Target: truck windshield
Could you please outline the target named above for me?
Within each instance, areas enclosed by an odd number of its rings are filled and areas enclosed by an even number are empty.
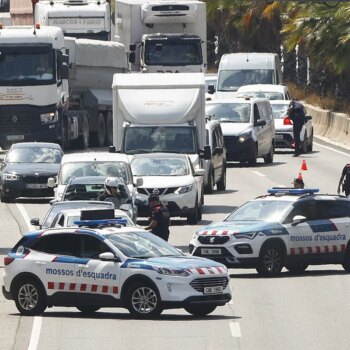
[[[225,70],[220,72],[218,79],[217,90],[220,91],[237,91],[238,88],[245,85],[258,84],[274,84],[273,73],[275,72],[271,69],[250,69],[246,70],[240,69],[242,70]]]
[[[52,84],[55,77],[55,59],[54,51],[46,48],[38,47],[31,47],[27,46],[23,47],[8,47],[0,46],[0,84],[5,85],[17,86],[30,85],[45,85]]]
[[[196,133],[194,128],[186,126],[178,127],[160,126],[162,127],[153,126],[151,127],[143,126],[141,127],[128,127],[125,129],[124,142],[124,152],[127,154],[134,154],[154,152],[167,152],[191,154],[197,153]]]
[[[203,61],[201,43],[199,39],[197,40],[180,39],[172,40],[166,39],[147,39],[145,43],[145,56],[144,60],[147,65],[179,66],[194,65],[201,65]]]

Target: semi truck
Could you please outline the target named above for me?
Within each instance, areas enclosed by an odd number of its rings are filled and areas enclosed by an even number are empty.
[[[116,150],[131,156],[135,154],[154,152],[167,152],[188,154],[196,168],[202,168],[202,160],[210,158],[210,147],[206,146],[205,93],[204,73],[180,73],[176,74],[168,73],[130,74],[115,74],[113,80],[113,144]]]
[[[115,40],[123,43],[125,47],[130,49],[129,58],[131,71],[151,72],[205,72],[207,64],[206,37],[206,2],[189,0],[158,1],[130,0],[115,0]]]
[[[34,14],[35,22],[46,26],[56,26],[62,28],[64,35],[79,38],[83,38],[101,40],[111,40],[111,17],[110,2],[103,0],[57,0],[53,1],[41,0],[35,4]]]
[[[0,29],[1,40],[0,45],[0,147],[6,148],[13,143],[19,141],[41,141],[58,142],[63,146],[72,145],[83,148],[89,145],[90,136],[99,144],[103,144],[106,131],[112,122],[112,112],[111,108],[112,92],[111,88],[113,73],[126,71],[127,63],[124,46],[118,43],[81,39],[65,39],[61,28],[56,27],[35,25],[36,26],[4,27]],[[112,141],[112,135],[110,131],[108,138]],[[72,95],[70,85],[76,93]],[[69,49],[70,56],[66,55]]]

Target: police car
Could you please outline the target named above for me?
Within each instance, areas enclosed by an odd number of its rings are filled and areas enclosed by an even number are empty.
[[[318,189],[271,189],[268,194],[247,202],[225,218],[222,222],[214,223],[201,229],[195,233],[190,243],[189,250],[192,255],[206,257],[222,263],[229,267],[239,267],[256,268],[259,274],[266,276],[278,275],[284,267],[295,273],[304,271],[311,264],[342,264],[345,270],[350,272],[350,199],[342,196],[317,194]]]
[[[83,227],[40,230],[24,235],[4,259],[3,293],[6,299],[14,300],[20,313],[24,315],[38,315],[48,307],[63,306],[77,307],[81,312],[92,313],[103,307],[125,307],[136,317],[147,317],[160,314],[163,309],[182,308],[196,316],[206,315],[214,311],[217,306],[225,305],[231,298],[227,268],[223,265],[208,259],[186,256],[157,236],[136,227],[117,227],[112,225],[122,223],[117,220],[98,220],[96,221],[81,221],[76,224]]]

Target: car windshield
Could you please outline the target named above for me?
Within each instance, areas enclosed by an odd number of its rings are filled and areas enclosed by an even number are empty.
[[[282,201],[270,200],[253,200],[255,201],[250,201],[241,206],[226,218],[225,221],[253,221],[276,222],[282,222],[288,210],[294,202],[290,201],[280,200]]]
[[[269,100],[282,100],[285,98],[284,97],[283,93],[277,92],[272,92],[254,91],[248,91],[244,92],[239,92],[236,97],[242,97],[261,98],[265,98]]]
[[[212,120],[217,120],[221,122],[244,123],[249,123],[250,121],[251,107],[251,103],[213,103],[211,104],[207,104],[206,109],[206,115],[211,117]]]
[[[271,106],[273,114],[274,119],[282,119],[286,117],[289,104],[289,103],[285,104],[271,104]]]
[[[167,242],[151,233],[147,232],[138,231],[134,232],[123,232],[116,234],[105,234],[104,237],[108,239],[122,254],[128,257],[133,258],[150,258],[154,257],[177,256],[184,256],[177,249],[167,243]]]
[[[62,155],[60,150],[56,148],[44,147],[16,147],[10,151],[7,157],[7,162],[10,163],[60,163],[61,161]]]
[[[71,178],[81,177],[88,176],[95,176],[118,177],[123,179],[126,184],[130,183],[128,176],[127,168],[126,163],[122,162],[110,161],[101,162],[95,161],[88,161],[84,162],[64,163],[61,168],[59,176],[58,183],[66,185]]]
[[[144,156],[146,157],[140,157],[134,158],[131,164],[132,171],[135,176],[182,176],[189,175],[190,171],[188,164],[185,158],[155,158]]]

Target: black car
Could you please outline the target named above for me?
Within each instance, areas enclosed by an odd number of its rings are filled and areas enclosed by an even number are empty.
[[[54,196],[53,189],[47,186],[47,179],[57,175],[60,167],[61,159],[63,155],[63,151],[59,145],[54,143],[25,142],[12,145],[3,162],[0,163],[0,196],[2,202],[9,202],[18,197],[50,197]]]

